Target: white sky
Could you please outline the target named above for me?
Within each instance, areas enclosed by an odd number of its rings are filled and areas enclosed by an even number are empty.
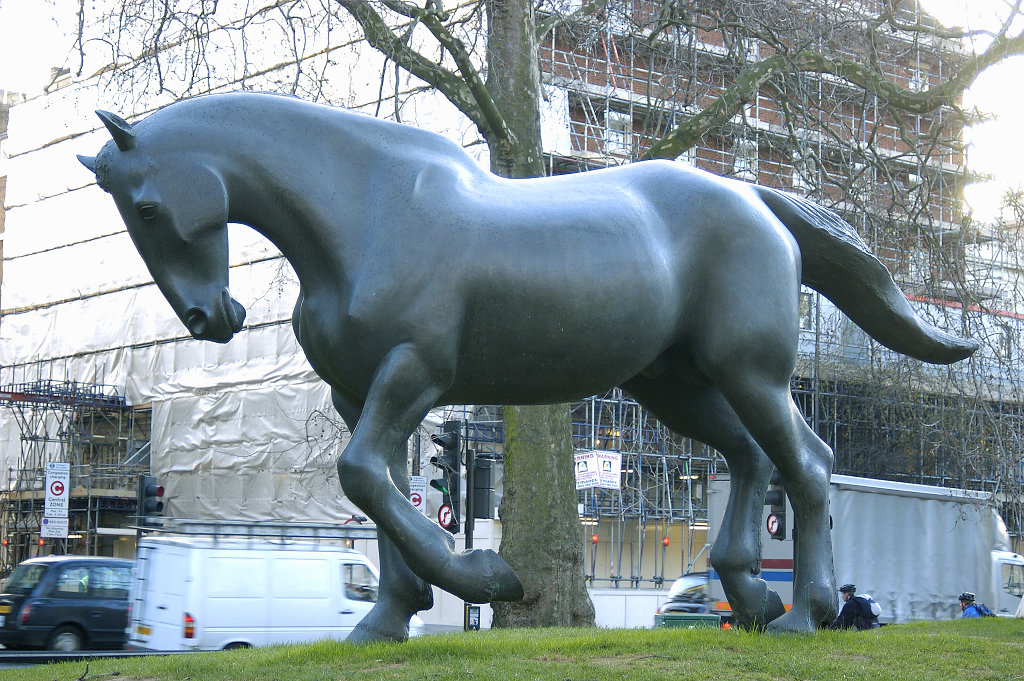
[[[996,121],[976,126],[968,132],[969,164],[973,170],[995,176],[995,181],[976,184],[968,188],[967,199],[977,219],[990,220],[996,216],[1001,195],[1006,189],[1024,186],[1024,92],[1021,87],[1024,73],[1024,57],[1017,57],[984,72],[968,95],[968,103],[998,116]],[[0,0],[0,89],[33,94],[49,83],[51,66],[76,65],[72,35],[77,22],[77,0]],[[922,0],[926,9],[948,25],[984,25],[984,12],[997,12],[1007,4],[1002,0]]]

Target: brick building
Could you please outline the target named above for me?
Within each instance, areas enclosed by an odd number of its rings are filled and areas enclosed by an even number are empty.
[[[12,180],[0,310],[0,386],[22,385],[41,390],[109,386],[125,401],[124,422],[98,411],[84,421],[76,410],[0,409],[0,435],[6,490],[30,490],[37,479],[27,473],[54,456],[91,468],[100,457],[122,471],[121,490],[137,466],[151,467],[168,490],[168,513],[187,517],[346,521],[357,511],[336,493],[333,460],[346,435],[330,417],[329,397],[294,343],[290,323],[296,283],[280,254],[243,230],[232,231],[231,290],[249,306],[248,327],[227,347],[190,340],[145,273],[110,201],[73,156],[93,153],[109,138],[91,112],[99,107],[139,116],[171,100],[156,88],[121,91],[103,73],[17,106],[12,117]],[[910,115],[834,76],[790,71],[758,86],[744,104],[702,133],[676,160],[714,172],[799,192],[842,212],[875,248],[928,317],[987,342],[980,358],[969,366],[947,371],[919,367],[882,351],[814,292],[804,291],[800,366],[793,388],[808,421],[837,450],[837,471],[956,486],[992,486],[999,456],[1020,442],[1018,308],[1012,264],[997,232],[968,226],[958,207],[967,174],[954,107]],[[610,3],[602,15],[563,23],[548,34],[542,46],[544,147],[552,174],[636,161],[654,140],[707,110],[707,106],[767,59],[796,58],[805,44],[864,61],[863,22],[841,2],[830,17],[755,14],[747,23],[716,15],[717,2],[688,3],[686,14],[666,15],[652,3]],[[623,488],[615,493],[588,491],[580,496],[593,583],[657,587],[705,557],[706,481],[719,464],[713,451],[673,436],[618,390],[573,405],[577,447],[619,451],[623,458]],[[318,44],[308,50],[318,97],[434,129],[476,150],[477,134],[447,103],[408,79],[396,78],[393,96],[383,87],[393,68],[349,31],[340,31],[330,51]],[[881,35],[872,49],[892,82],[918,93],[947,76],[964,59],[958,45],[935,40],[906,41],[894,32]],[[212,35],[218,69],[203,88],[281,89],[298,80],[270,45],[260,54],[231,53],[237,42]],[[470,445],[495,460],[500,485],[500,407],[474,405],[438,414],[424,427],[422,440],[445,418],[466,419]],[[82,533],[92,548],[119,523],[83,515]],[[33,548],[34,507],[19,515],[18,545]],[[426,476],[432,473],[418,456],[428,449],[412,446],[411,464]],[[0,552],[0,563],[20,557]]]

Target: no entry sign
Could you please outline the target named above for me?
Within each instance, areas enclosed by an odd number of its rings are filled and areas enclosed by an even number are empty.
[[[454,519],[451,507],[444,503],[439,509],[438,514],[438,520],[441,526],[448,529],[453,523]]]

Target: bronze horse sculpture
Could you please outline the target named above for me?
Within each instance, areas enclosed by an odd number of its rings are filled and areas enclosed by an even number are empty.
[[[828,296],[873,338],[899,352],[933,363],[953,363],[977,348],[923,321],[852,228],[832,212],[795,196],[659,160],[551,178],[509,180],[489,174],[452,141],[426,131],[284,96],[238,93],[205,96],[173,104],[132,125],[112,113],[97,112],[113,138],[96,157],[78,157],[114,199],[131,237],[163,294],[194,338],[227,343],[242,327],[246,310],[228,294],[227,222],[244,223],[266,236],[292,264],[301,284],[292,326],[314,370],[332,387],[333,403],[353,434],[337,465],[343,491],[378,527],[381,569],[380,598],[350,640],[405,639],[411,614],[432,606],[430,583],[472,602],[522,598],[522,586],[510,568],[494,551],[453,552],[454,539],[409,503],[406,441],[434,406],[463,403],[535,404],[573,400],[619,385],[677,433],[703,441],[725,455],[733,480],[726,516],[711,558],[741,625],[807,633],[833,618],[837,607],[827,505],[833,453],[807,426],[791,399],[789,382],[796,363],[800,281]],[[761,508],[773,463],[781,473],[801,531],[791,611],[759,576]]]

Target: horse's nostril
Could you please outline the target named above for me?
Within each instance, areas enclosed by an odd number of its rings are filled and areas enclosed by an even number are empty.
[[[201,308],[191,308],[186,312],[184,321],[186,326],[192,335],[198,337],[205,331],[208,323],[208,316]]]

